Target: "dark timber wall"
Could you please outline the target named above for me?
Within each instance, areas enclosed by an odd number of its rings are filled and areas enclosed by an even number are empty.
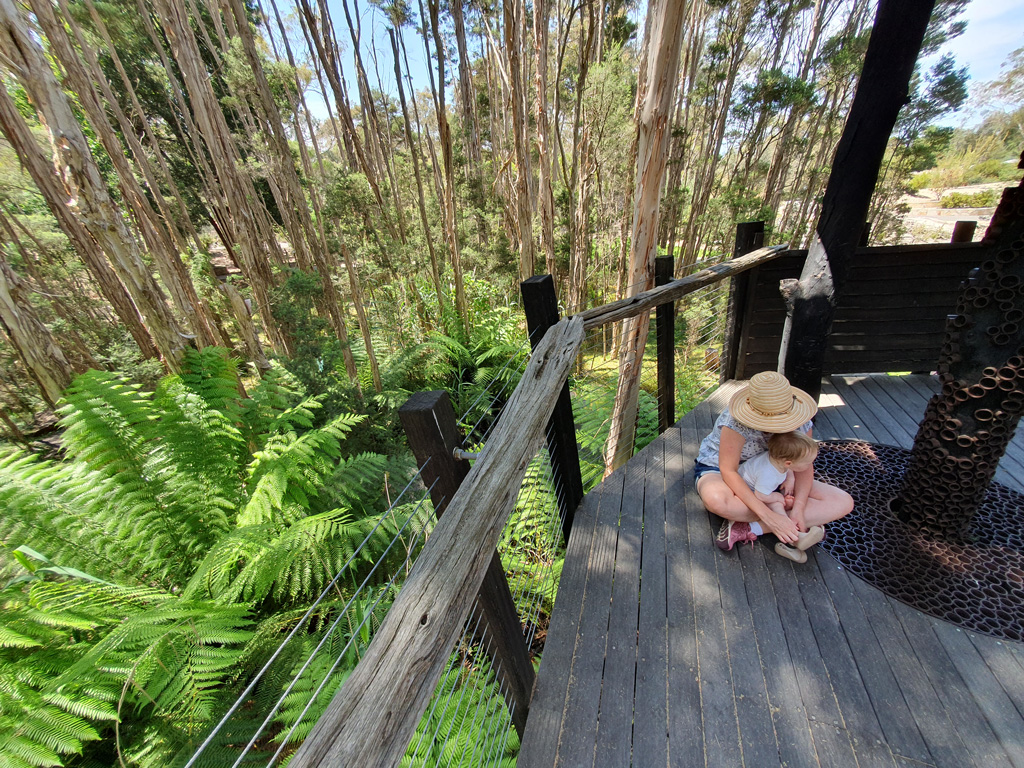
[[[843,296],[839,300],[825,361],[825,374],[912,371],[933,371],[944,336],[946,315],[954,313],[961,282],[983,260],[981,243],[865,247],[858,249]],[[798,277],[807,251],[799,249],[739,276],[748,280],[741,321],[735,325],[740,334],[736,370],[729,378],[746,379],[759,371],[778,369],[778,354],[786,312],[778,287],[781,279]]]

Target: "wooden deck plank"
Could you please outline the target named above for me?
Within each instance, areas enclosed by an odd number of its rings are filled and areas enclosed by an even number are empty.
[[[717,571],[717,559],[722,554],[713,546],[712,527],[694,487],[688,487],[685,499],[687,514],[691,521],[689,532],[697,640],[697,655],[702,715],[702,730],[708,766],[739,766],[743,764],[739,736],[733,680],[726,639],[725,618]],[[706,400],[692,411],[698,436],[710,432],[714,417]]]
[[[932,761],[932,757],[920,732],[888,659],[882,648],[883,643],[897,645],[906,641],[898,636],[879,639],[856,593],[849,576],[832,558],[823,552],[816,551],[817,570],[842,621],[842,628],[867,694],[884,737],[893,753],[927,763]],[[843,706],[844,713],[849,710]]]
[[[833,603],[817,567],[816,557],[812,557],[807,564],[793,569],[830,682],[841,715],[839,726],[844,728],[857,756],[858,765],[862,768],[887,766],[893,768],[893,757],[866,688],[869,677],[874,677],[874,670],[859,668],[851,648],[856,630],[842,626]]]
[[[580,766],[592,764],[595,746],[596,726],[603,674],[611,599],[611,574],[613,569],[623,486],[626,474],[624,466],[602,482],[602,501],[598,510],[593,543],[587,566],[587,581],[582,599],[581,617],[575,636],[570,642],[574,650],[569,673],[569,684],[563,713],[555,765]]]
[[[889,435],[889,444],[908,449],[912,447],[916,428],[908,430],[905,424],[892,413],[894,409],[887,401],[883,402],[879,394],[871,389],[869,385],[870,377],[857,378],[843,377],[832,377],[841,394],[847,394],[859,403],[857,412],[866,411],[864,419],[873,418]],[[878,428],[872,427],[874,432],[878,437]]]
[[[667,663],[667,613],[665,528],[666,524],[665,467],[666,443],[670,436],[664,435],[645,449],[651,453],[648,457],[643,502],[643,530],[640,577],[640,606],[633,732],[633,764],[639,766],[666,766],[668,759]]]
[[[860,387],[853,386],[843,377],[835,376],[830,378],[829,382],[837,395],[843,399],[856,414],[858,419],[864,423],[874,438],[872,442],[891,445],[900,445],[902,432],[891,418],[884,414],[884,410],[879,407],[873,397],[862,391]]]
[[[857,417],[852,406],[838,395],[835,388],[825,379],[821,381],[821,391],[834,402],[828,409],[828,418],[836,429],[842,432],[845,439],[862,440],[871,441],[871,436],[870,432]]]
[[[834,593],[844,589],[854,596],[862,608],[865,622],[869,625],[893,673],[910,713],[917,725],[931,759],[940,768],[957,768],[974,764],[967,749],[953,725],[942,698],[933,686],[924,668],[925,660],[917,654],[914,643],[895,614],[888,599],[878,590],[855,576],[851,576],[827,555],[818,553],[819,566],[834,588]],[[904,740],[898,739],[897,746]],[[886,723],[882,714],[884,728]]]
[[[790,652],[765,559],[777,557],[763,546],[743,549],[739,554],[746,584],[747,598],[750,609],[773,722],[779,763],[794,768],[815,768],[819,765],[811,732],[807,713],[802,700],[796,672]]]
[[[828,768],[832,766],[847,767],[856,764],[855,754],[848,733],[844,730],[838,705],[810,621],[807,608],[804,604],[794,570],[790,562],[770,553],[766,558],[767,567],[786,638],[789,651],[795,670],[801,698],[811,726],[811,731],[819,764]]]
[[[1009,699],[1014,705],[1020,718],[1024,721],[1024,665],[1014,651],[1014,646],[1020,649],[1022,645],[998,640],[971,632],[968,635],[978,652],[985,661],[996,680],[1000,683]]]
[[[697,633],[689,530],[691,526],[704,530],[704,521],[690,511],[685,497],[688,489],[693,487],[692,471],[699,444],[694,418],[686,417],[665,435],[670,438],[666,455],[667,488],[666,493],[667,520],[666,525],[667,608],[668,612],[668,681],[669,765],[675,768],[688,768],[704,764],[705,759],[697,652]]]
[[[628,462],[620,515],[612,581],[611,605],[607,633],[603,682],[600,695],[600,711],[594,762],[595,766],[630,765],[633,740],[633,718],[637,672],[638,603],[644,506],[643,499],[647,464],[653,452],[650,446]]]
[[[841,439],[851,436],[846,433],[845,424],[842,420],[836,419],[839,423],[841,427],[837,427],[832,418],[831,414],[832,406],[819,407],[819,409],[814,420],[814,425],[813,434],[816,439],[821,440],[826,440]]]
[[[1024,768],[1024,725],[1019,714],[1002,687],[978,652],[965,631],[946,622],[935,622],[934,627],[935,632],[967,686],[1013,765],[1019,768]]]
[[[583,598],[594,541],[598,511],[602,497],[606,492],[611,499],[615,482],[600,486],[586,496],[575,514],[573,527],[566,550],[565,562],[561,573],[559,587],[548,630],[548,639],[538,672],[536,688],[531,701],[530,712],[519,755],[519,766],[546,766],[554,764],[567,696],[574,647],[583,607]]]
[[[978,766],[1003,768],[1012,765],[989,723],[942,643],[938,639],[935,628],[942,623],[898,601],[888,599],[888,603],[903,626],[908,637],[913,638],[913,646],[927,675],[950,716],[951,724],[966,747],[967,752]]]

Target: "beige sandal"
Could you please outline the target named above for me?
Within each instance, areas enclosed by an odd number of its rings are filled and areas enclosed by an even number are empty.
[[[800,564],[806,563],[808,558],[806,552],[781,542],[775,543],[774,552],[780,556]]]

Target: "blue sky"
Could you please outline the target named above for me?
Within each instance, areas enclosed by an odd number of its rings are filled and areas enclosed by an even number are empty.
[[[1024,0],[973,0],[961,18],[969,22],[963,35],[947,44],[943,52],[951,52],[955,55],[958,66],[967,66],[971,77],[970,85],[972,89],[979,83],[993,79],[999,75],[1001,66],[1015,49],[1024,46]],[[945,120],[943,124],[952,126],[975,125],[984,115],[969,104]]]
[[[965,34],[950,42],[940,53],[923,63],[927,66],[945,52],[953,52],[958,66],[968,66],[971,86],[998,77],[1001,66],[1011,52],[1024,45],[1024,0],[972,0],[961,18],[968,22]],[[365,42],[373,38],[379,51],[381,75],[385,90],[397,96],[391,64],[391,53],[386,32],[386,22],[379,10],[365,0],[359,4]],[[413,85],[418,90],[428,86],[421,38],[409,28],[404,33],[412,69]],[[337,0],[329,0],[343,52],[344,65],[350,88],[356,101],[354,68],[351,56],[351,42],[344,24],[344,15]],[[943,124],[954,126],[976,124],[983,116],[982,112],[967,105],[957,113],[944,120]],[[326,111],[317,103],[320,99],[310,94],[311,107],[321,117],[326,117]],[[371,82],[376,83],[372,60],[367,54],[365,62],[370,71]],[[637,13],[643,15],[642,6]],[[474,47],[480,44],[474,39]]]

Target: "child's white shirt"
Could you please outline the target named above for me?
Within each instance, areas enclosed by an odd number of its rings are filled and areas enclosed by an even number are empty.
[[[738,472],[751,489],[765,495],[775,492],[785,479],[787,474],[786,470],[780,470],[771,463],[768,452],[763,452],[739,465]]]

